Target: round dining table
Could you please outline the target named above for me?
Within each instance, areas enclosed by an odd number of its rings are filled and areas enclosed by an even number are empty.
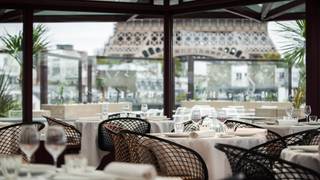
[[[320,158],[319,151],[312,152],[299,149],[293,149],[289,147],[290,148],[283,149],[281,153],[280,158],[290,162],[292,162],[316,171],[316,172],[320,173]],[[315,148],[318,149],[318,146]]]
[[[98,144],[98,127],[99,125],[103,120],[100,119],[100,117],[88,117],[86,118],[82,118],[74,122],[75,127],[82,133],[81,142],[81,151],[80,153],[88,159],[88,164],[92,166],[98,166],[102,158],[109,153],[108,151],[104,151],[99,149]],[[174,122],[171,120],[149,120],[151,127],[150,131],[153,133],[158,133],[171,132],[174,126]]]
[[[274,125],[260,124],[260,123],[256,125],[258,125],[264,128],[268,129],[277,133],[282,136],[283,136],[299,132],[307,130],[315,129],[320,128],[320,126],[319,124],[315,125],[311,125],[306,123],[302,123],[298,125]]]
[[[215,148],[215,144],[220,143],[232,145],[241,147],[247,149],[258,145],[266,142],[266,137],[264,132],[251,136],[219,137],[219,134],[214,135],[216,136],[208,137],[191,138],[189,137],[169,137],[164,134],[157,134],[156,136],[160,137],[165,139],[182,145],[192,149],[199,153],[205,162],[208,170],[209,180],[216,180],[226,178],[232,175],[231,168],[228,160],[224,153],[220,151]]]

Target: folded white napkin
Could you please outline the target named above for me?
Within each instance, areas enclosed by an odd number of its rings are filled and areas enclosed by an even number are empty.
[[[190,132],[189,137],[194,138],[202,138],[215,136],[215,131],[192,131],[194,132]]]
[[[153,121],[160,121],[167,120],[169,119],[165,116],[151,116],[147,117],[148,120]]]
[[[104,169],[105,173],[117,176],[119,179],[126,180],[153,180],[156,178],[157,174],[155,169],[154,166],[145,164],[136,164],[128,163],[116,162],[112,162]]]
[[[62,173],[58,173],[60,174],[55,175],[53,179],[56,180],[106,180],[104,179],[115,180],[116,178],[116,177],[105,174],[101,175],[102,174],[92,175],[86,175],[84,172],[82,175],[78,174]]]
[[[282,120],[277,120],[279,125],[294,125],[298,124],[298,120],[286,120],[280,119]]]
[[[235,131],[236,136],[238,134],[242,135],[240,134],[250,134],[261,135],[265,136],[267,133],[267,129],[261,128],[237,128],[236,133]]]

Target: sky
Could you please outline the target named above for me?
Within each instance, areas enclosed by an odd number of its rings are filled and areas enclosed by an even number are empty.
[[[51,48],[54,48],[56,44],[70,44],[74,45],[74,49],[83,51],[87,51],[89,55],[95,55],[98,50],[102,50],[110,37],[113,35],[114,29],[114,23],[99,23],[93,22],[95,23],[44,23],[48,30],[47,36],[50,43]],[[278,32],[275,31],[280,27],[275,23],[273,22],[268,24],[269,34],[279,52],[281,53],[281,46],[284,40]],[[18,33],[22,28],[22,24],[6,23],[0,23],[0,36],[4,35],[7,32],[14,33]]]

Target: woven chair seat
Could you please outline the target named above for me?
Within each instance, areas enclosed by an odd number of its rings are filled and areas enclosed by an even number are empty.
[[[81,144],[81,132],[73,126],[60,120],[54,119],[56,118],[48,117],[44,116],[44,119],[45,117],[47,121],[49,126],[59,126],[63,127],[64,130],[67,138],[67,148],[71,147],[76,148],[74,147],[80,148]]]
[[[185,180],[208,180],[208,175],[207,168],[203,160],[200,155],[196,152],[188,148],[167,140],[163,139],[153,136],[124,130],[119,133],[124,137],[124,138],[129,147],[130,161],[132,163],[145,163],[152,164],[156,167],[157,171],[160,176],[168,176],[179,177]]]
[[[112,151],[113,149],[113,145],[112,140],[109,134],[106,130],[105,127],[106,124],[112,124],[122,129],[126,129],[132,131],[142,133],[150,133],[150,128],[151,126],[149,122],[143,119],[137,118],[125,117],[121,117],[123,118],[115,118],[106,120],[101,122],[98,127],[98,144],[100,149],[106,151]]]
[[[257,128],[266,129],[264,128],[263,127],[248,123],[240,121],[232,120],[227,120],[223,123],[227,126],[231,125],[235,127],[236,128]],[[266,137],[268,141],[271,141],[277,139],[282,137],[277,133],[273,131],[267,129],[267,133]]]
[[[19,124],[15,124],[7,126],[0,128],[0,142],[1,140],[0,147],[0,154],[4,154],[11,155],[15,154],[19,155],[23,155],[23,159],[27,161],[26,155],[21,151],[19,145],[20,137],[22,130],[22,126],[27,124],[23,123],[17,123]],[[45,126],[43,123],[39,122],[33,122],[28,124],[34,125],[38,131],[42,130]]]
[[[247,178],[252,179],[257,179],[280,180],[320,180],[320,174],[312,170],[294,163],[283,160],[282,159],[255,152],[251,150],[247,150],[242,148],[230,145],[222,144],[216,144],[216,148],[225,153],[229,161],[233,174],[243,173]]]

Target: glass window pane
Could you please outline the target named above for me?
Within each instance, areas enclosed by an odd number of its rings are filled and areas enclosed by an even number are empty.
[[[17,122],[21,122],[22,118],[22,93],[21,89],[22,85],[22,77],[23,79],[21,68],[23,60],[22,53],[22,33],[23,29],[21,21],[21,16],[17,16],[20,18],[14,19],[4,19],[0,24],[0,89],[1,93],[0,98],[0,123],[5,123],[0,125],[2,126]],[[14,13],[22,15],[22,11],[13,9],[0,9],[0,18],[5,16],[8,13]]]

